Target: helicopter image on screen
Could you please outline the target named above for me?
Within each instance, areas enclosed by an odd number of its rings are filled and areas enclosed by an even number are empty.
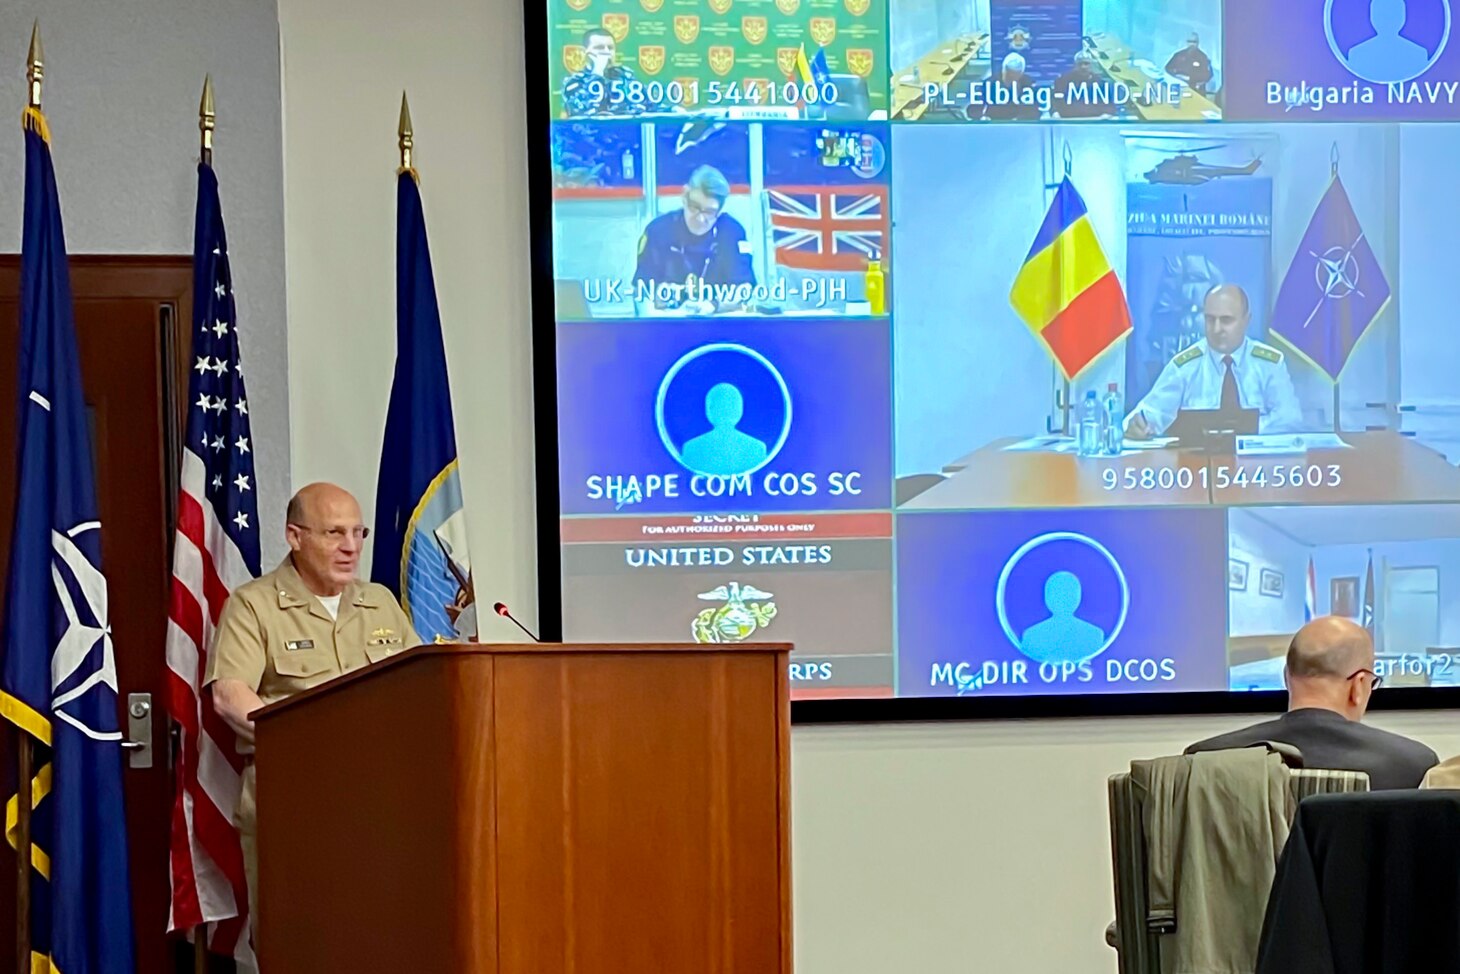
[[[1262,160],[1256,157],[1244,166],[1227,166],[1202,163],[1195,153],[1207,150],[1198,149],[1191,152],[1181,153],[1162,161],[1154,168],[1145,173],[1145,177],[1149,182],[1158,184],[1201,185],[1219,178],[1254,174],[1260,168]]]

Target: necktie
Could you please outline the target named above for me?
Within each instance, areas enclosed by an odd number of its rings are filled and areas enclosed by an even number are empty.
[[[1231,354],[1223,355],[1222,362],[1225,368],[1221,393],[1220,410],[1226,412],[1240,410],[1240,402],[1237,384],[1233,368],[1233,359]]]

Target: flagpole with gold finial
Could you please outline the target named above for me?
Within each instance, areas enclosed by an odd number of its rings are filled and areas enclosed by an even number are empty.
[[[213,136],[216,120],[213,87],[210,74],[205,76],[205,80],[199,110],[199,127],[201,135],[201,160],[203,164],[211,166],[213,153]]]
[[[38,19],[33,23],[33,31],[30,43],[28,59],[28,67],[26,76],[29,83],[29,97],[28,106],[39,110],[41,106],[41,93],[43,78],[43,50],[39,32]]]
[[[199,107],[200,153],[200,160],[203,165],[212,166],[213,158],[213,135],[216,125],[216,116],[213,87],[210,74],[206,74]],[[191,930],[194,953],[194,971],[198,974],[206,974],[209,966],[209,959],[207,939],[208,933],[208,926],[206,922],[195,925]]]
[[[23,119],[24,127],[35,131],[48,143],[50,139],[47,124],[41,110],[41,96],[44,73],[43,68],[44,57],[37,20],[34,24],[27,61],[28,100]]]
[[[406,92],[403,89],[398,129],[398,143],[400,155],[400,166],[397,173],[410,173],[414,179],[418,178],[413,163],[413,129]]]
[[[32,825],[33,801],[32,787],[34,750],[30,734],[22,729],[18,731],[16,860],[17,864],[16,929],[16,970],[24,972],[32,970],[30,918],[31,911]],[[41,107],[44,57],[37,19],[34,24],[27,60],[28,99],[23,124],[49,142],[49,137]]]

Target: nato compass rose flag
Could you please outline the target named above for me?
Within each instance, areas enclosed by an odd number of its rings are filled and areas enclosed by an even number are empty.
[[[82,389],[62,221],[45,117],[31,107],[24,114],[26,161],[22,255],[21,326],[16,507],[0,650],[5,654],[0,683],[0,712],[34,740],[31,899],[31,970],[65,974],[133,974],[134,957],[122,780],[117,674],[109,624],[107,584],[101,569],[101,540],[88,425]],[[7,839],[15,846],[18,803],[12,796],[7,807]]]
[[[1336,172],[1313,215],[1279,290],[1270,325],[1298,353],[1324,371],[1333,380],[1337,380],[1362,336],[1389,303],[1390,287]]]
[[[395,591],[421,639],[431,643],[475,639],[477,632],[476,608],[443,339],[421,199],[414,169],[402,169],[398,176],[397,291],[397,357],[385,431],[377,491],[375,543],[371,578]]]

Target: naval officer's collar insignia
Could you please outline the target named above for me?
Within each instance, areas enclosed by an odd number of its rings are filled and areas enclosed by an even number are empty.
[[[286,556],[275,573],[275,583],[278,595],[279,608],[310,607],[314,602],[315,598],[305,585],[293,563],[292,556]],[[352,581],[341,594],[341,603],[366,608],[376,608],[379,604],[378,599],[372,594],[370,585],[359,581]]]
[[[293,564],[292,555],[286,556],[274,574],[278,598],[278,604],[281,609],[303,607],[309,606],[313,597],[308,591]]]

